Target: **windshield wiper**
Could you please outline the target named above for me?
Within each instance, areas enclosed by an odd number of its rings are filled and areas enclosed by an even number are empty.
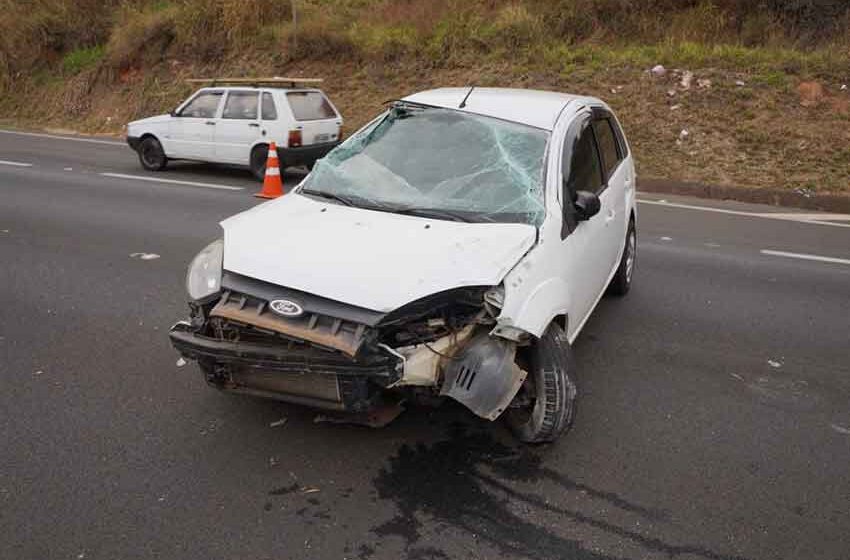
[[[472,222],[476,221],[471,216],[447,210],[432,208],[406,207],[394,208],[391,211],[399,214],[410,215],[462,222]],[[476,214],[476,217],[480,217],[480,214]]]
[[[337,201],[347,206],[357,206],[353,200],[345,196],[334,193],[324,191],[308,189],[302,189],[299,193],[315,196],[332,200]]]

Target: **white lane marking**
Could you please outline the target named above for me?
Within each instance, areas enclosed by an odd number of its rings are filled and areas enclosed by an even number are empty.
[[[720,213],[740,216],[794,221],[800,223],[850,228],[850,224],[836,223],[811,219],[800,219],[790,218],[796,214],[778,213],[764,213],[750,212],[694,205],[656,201],[643,199],[638,199],[637,203],[666,207]],[[803,216],[812,216],[812,214],[799,214]],[[826,219],[835,219],[828,216]]]
[[[837,258],[808,254],[769,250],[761,250],[760,252],[765,255],[776,256],[806,260],[850,265],[850,259]]]
[[[29,163],[10,161],[4,160],[0,160],[0,164],[9,166],[24,167],[32,167],[33,164]]]
[[[244,188],[232,186],[198,182],[169,179],[164,179],[127,174],[115,173],[99,173],[99,175],[107,177],[125,179],[162,183],[174,184],[188,186],[237,191],[244,190]]]
[[[805,221],[816,220],[833,221],[831,220],[844,221],[850,221],[850,214],[824,213],[771,213],[771,216],[777,219],[803,220]]]
[[[109,145],[127,147],[126,142],[103,140],[91,138],[87,138],[41,133],[24,132],[0,129],[0,133],[5,134],[26,136],[44,138],[74,141]]]
[[[850,435],[850,428],[845,427],[834,423],[830,425],[832,429],[839,433],[847,435]]]
[[[154,253],[150,253],[136,252],[129,255],[132,258],[137,258],[143,260],[152,260],[160,258],[160,255]]]

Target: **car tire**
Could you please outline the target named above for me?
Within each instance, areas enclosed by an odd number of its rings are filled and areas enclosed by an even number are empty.
[[[160,143],[154,136],[146,136],[140,143],[138,149],[138,154],[140,162],[143,168],[149,171],[158,171],[162,170],[167,166],[168,160]]]
[[[609,285],[608,292],[617,296],[624,296],[630,291],[636,258],[636,231],[634,219],[631,219],[628,227],[625,244],[620,263],[616,272]]]
[[[263,181],[265,177],[265,173],[268,156],[269,146],[265,144],[255,146],[251,152],[249,165],[252,174],[256,180]]]
[[[505,420],[517,439],[526,443],[539,443],[552,442],[571,428],[575,416],[577,391],[575,362],[573,358],[571,346],[563,329],[557,323],[552,323],[544,333],[526,352],[527,363],[521,364],[527,368],[528,376],[517,398],[527,400],[527,404],[509,408],[505,415]]]

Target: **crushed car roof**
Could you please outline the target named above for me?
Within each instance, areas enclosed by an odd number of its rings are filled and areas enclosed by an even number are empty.
[[[554,127],[558,117],[567,105],[574,101],[604,105],[601,101],[595,98],[547,91],[505,88],[474,88],[470,94],[470,87],[431,89],[408,96],[402,100],[432,106],[453,109],[507,120],[551,131]],[[460,107],[465,97],[465,107]]]

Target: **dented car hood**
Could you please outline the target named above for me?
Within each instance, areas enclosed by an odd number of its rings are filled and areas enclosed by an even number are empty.
[[[318,201],[298,194],[290,194],[224,220],[224,270],[376,311],[388,312],[405,304],[434,293],[462,286],[497,285],[536,241],[536,227],[525,224],[453,222],[356,208]]]

